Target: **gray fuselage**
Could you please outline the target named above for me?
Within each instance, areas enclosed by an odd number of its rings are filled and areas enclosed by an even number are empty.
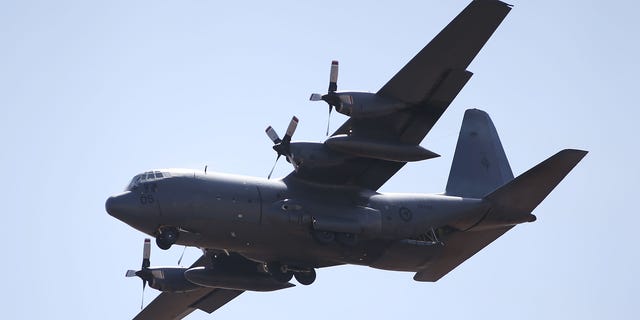
[[[243,176],[182,170],[165,170],[136,176],[125,193],[109,198],[107,205],[110,214],[139,230],[153,236],[163,227],[174,227],[181,231],[176,244],[236,252],[250,259],[261,262],[278,261],[301,267],[319,267],[343,264],[360,264],[382,269],[413,271],[419,270],[439,253],[441,246],[426,240],[428,235],[444,234],[449,230],[463,231],[471,228],[486,216],[488,205],[481,200],[441,195],[411,194],[384,194],[358,188],[312,184],[289,178],[274,180]],[[357,242],[347,245],[337,243],[321,244],[312,237],[314,230],[357,235]]]

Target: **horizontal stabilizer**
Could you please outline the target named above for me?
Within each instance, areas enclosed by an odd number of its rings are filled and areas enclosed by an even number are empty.
[[[438,280],[512,228],[518,219],[528,216],[538,205],[580,161],[587,153],[587,151],[567,149],[559,152],[496,190],[485,197],[492,205],[491,214],[485,219],[488,228],[475,228],[471,231],[461,232],[455,232],[443,238],[445,244],[442,254],[414,275],[414,280],[434,282]]]
[[[447,274],[465,261],[490,244],[513,227],[509,226],[479,231],[455,232],[443,239],[445,243],[442,254],[436,259],[435,259],[414,275],[414,280],[424,282],[435,282]]]
[[[565,149],[537,165],[508,183],[494,191],[484,198],[491,202],[496,207],[512,214],[523,214],[532,212],[564,178],[581,160],[587,153],[587,151],[570,149]]]

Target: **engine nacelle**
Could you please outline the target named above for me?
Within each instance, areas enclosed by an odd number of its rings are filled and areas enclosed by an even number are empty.
[[[394,142],[387,142],[360,138],[355,136],[343,135],[336,135],[327,139],[324,144],[333,150],[357,156],[385,160],[389,161],[402,162],[419,161],[439,157],[439,155],[418,145],[405,144]]]
[[[337,96],[336,102],[339,100],[335,105],[337,111],[348,116],[355,118],[377,117],[393,113],[412,106],[401,101],[380,96],[374,93],[362,92],[337,92],[332,94]]]
[[[337,152],[329,148],[324,143],[304,142],[293,142],[290,144],[291,156],[286,159],[291,163],[297,171],[306,168],[311,168],[315,169],[322,168],[328,168],[340,165],[348,158],[353,158],[340,152]]]
[[[167,292],[173,292],[178,293],[191,291],[199,288],[199,286],[190,281],[185,278],[185,272],[189,268],[181,267],[151,267],[147,269],[150,275],[148,280],[149,286],[160,291]]]
[[[258,291],[273,291],[295,286],[287,282],[279,282],[267,273],[239,271],[228,270],[225,268],[215,268],[195,267],[184,272],[184,276],[191,282],[200,286],[215,288],[221,288],[235,290]]]

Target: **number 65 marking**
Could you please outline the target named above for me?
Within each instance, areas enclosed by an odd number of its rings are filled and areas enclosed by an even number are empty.
[[[154,199],[153,195],[147,194],[145,194],[140,197],[140,201],[142,205],[145,205],[154,203]]]

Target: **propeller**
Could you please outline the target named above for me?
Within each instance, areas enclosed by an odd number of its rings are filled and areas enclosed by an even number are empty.
[[[275,162],[268,176],[269,180],[279,159],[283,155],[289,159],[291,155],[290,146],[291,139],[297,127],[299,121],[297,117],[293,116],[290,122],[284,137],[281,140],[276,132],[271,126],[267,127],[265,131],[267,135],[274,144],[273,149],[277,152],[277,157]]]
[[[341,105],[341,101],[339,95],[336,94],[337,88],[337,81],[339,69],[339,64],[337,60],[333,60],[331,64],[329,84],[328,93],[324,95],[317,93],[313,93],[310,98],[311,101],[325,101],[329,106],[329,112],[327,124],[327,129],[326,134],[328,137],[329,130],[330,118],[333,107],[337,107]]]
[[[151,247],[149,238],[144,238],[142,266],[140,270],[136,271],[132,270],[128,270],[125,275],[127,277],[132,277],[136,276],[142,279],[142,285],[143,287],[142,291],[142,295],[141,310],[144,303],[144,293],[146,286],[147,282],[151,279],[151,272],[149,271],[150,263],[150,251]]]

